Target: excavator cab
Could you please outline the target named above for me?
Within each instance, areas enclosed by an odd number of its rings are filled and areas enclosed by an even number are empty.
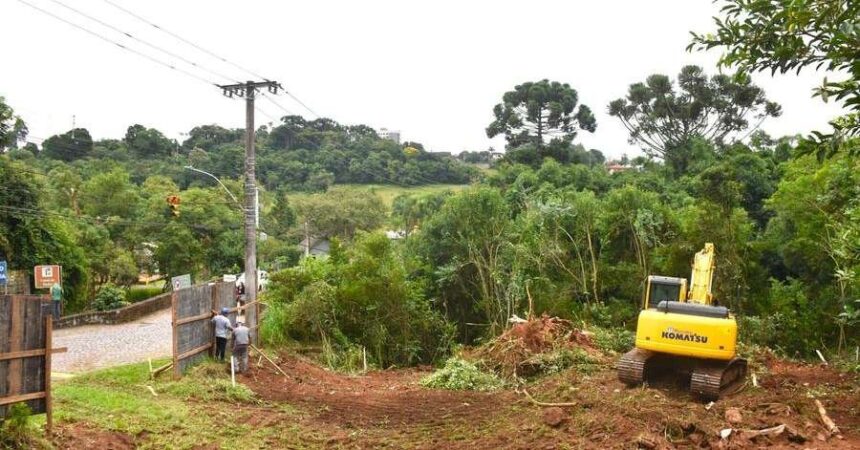
[[[715,253],[713,244],[708,243],[694,257],[689,289],[687,279],[653,275],[647,278],[644,295],[643,308],[638,318],[635,344],[636,348],[624,355],[618,363],[619,379],[629,385],[635,385],[645,381],[646,374],[671,370],[691,375],[690,389],[694,394],[704,398],[715,399],[724,394],[746,376],[746,360],[736,358],[737,322],[725,307],[717,306],[711,290],[713,281]]]
[[[652,305],[656,306],[660,301],[685,301],[687,294],[687,280],[683,278],[650,275],[647,279],[643,309],[649,309]]]

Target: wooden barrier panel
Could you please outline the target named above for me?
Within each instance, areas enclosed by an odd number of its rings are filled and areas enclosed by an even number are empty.
[[[63,349],[50,349],[52,328],[51,321],[51,303],[45,296],[5,295],[0,297],[0,418],[6,417],[11,404],[25,401],[34,414],[48,413],[50,422],[50,354]]]
[[[217,312],[223,307],[231,308],[231,312],[228,316],[233,324],[236,318],[234,290],[234,284],[229,282],[219,282],[182,289],[173,294],[173,365],[174,377],[178,378],[189,368],[207,356],[213,354],[214,344],[214,331],[211,323],[212,313]]]

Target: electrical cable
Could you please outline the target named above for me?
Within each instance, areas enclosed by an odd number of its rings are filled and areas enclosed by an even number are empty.
[[[252,75],[253,77],[269,81],[268,78],[262,76],[227,59],[197,44],[173,32],[162,27],[123,7],[110,0],[103,0],[104,2],[142,22],[143,22],[164,33],[169,35],[194,48],[209,55],[210,56],[241,70],[246,73]]]
[[[81,30],[99,39],[114,45],[120,48],[150,61],[176,71],[197,80],[220,88],[219,85],[198,75],[192,73],[177,67],[168,62],[163,61],[120,43],[113,40],[105,36],[50,12],[25,0],[16,0],[19,2],[55,19]]]
[[[223,74],[208,68],[160,46],[151,43],[137,37],[128,32],[123,30],[108,23],[70,6],[58,0],[48,0],[74,12],[79,15],[84,17],[116,32],[122,34],[131,39],[167,55],[178,59],[190,65],[209,73],[211,75],[227,80],[238,82],[235,78]]]

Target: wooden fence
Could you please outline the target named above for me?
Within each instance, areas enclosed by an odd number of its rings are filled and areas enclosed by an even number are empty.
[[[65,352],[66,348],[58,349],[52,348],[52,321],[50,300],[42,296],[16,295],[2,295],[0,299],[0,418],[6,418],[11,404],[22,402],[26,402],[33,414],[47,413],[47,430],[50,431],[52,420],[51,389],[51,353]]]
[[[179,378],[187,369],[207,356],[214,354],[214,331],[211,319],[214,312],[220,312],[221,308],[226,307],[230,310],[228,317],[234,325],[240,309],[236,307],[235,294],[235,284],[231,282],[219,282],[182,289],[173,293],[172,301],[173,345],[173,359],[172,366],[175,379]],[[245,314],[246,325],[251,328],[252,342],[256,342],[258,303],[253,301],[241,308]]]

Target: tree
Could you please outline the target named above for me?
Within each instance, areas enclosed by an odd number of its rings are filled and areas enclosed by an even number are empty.
[[[177,143],[167,138],[158,130],[151,128],[147,128],[138,124],[128,127],[124,140],[129,150],[140,158],[151,158],[169,156],[177,146]]]
[[[0,153],[4,152],[8,149],[12,149],[17,148],[17,142],[25,139],[28,133],[28,129],[23,119],[15,114],[13,109],[5,103],[5,99],[0,95]]]
[[[386,208],[379,196],[369,192],[362,192],[346,189],[332,189],[324,193],[315,194],[296,200],[295,208],[300,218],[302,225],[307,224],[309,235],[319,237],[338,237],[351,239],[358,230],[372,231],[380,227],[386,217]]]
[[[487,136],[491,138],[504,133],[510,149],[526,143],[532,143],[539,147],[543,147],[546,138],[571,142],[577,134],[576,127],[593,133],[596,128],[596,121],[589,107],[585,105],[578,105],[578,92],[565,83],[551,82],[547,79],[537,82],[526,82],[503,95],[503,102],[493,108],[495,119],[486,130]]]
[[[782,110],[777,103],[768,101],[763,90],[752,83],[748,77],[740,75],[730,76],[721,74],[708,77],[699,66],[684,66],[679,73],[676,88],[668,76],[659,74],[650,75],[645,81],[630,85],[627,96],[610,102],[609,114],[618,118],[629,131],[631,143],[638,143],[649,156],[663,158],[679,175],[685,172],[690,162],[686,151],[692,139],[698,137],[713,143],[722,143],[733,134],[742,139],[750,126],[749,118],[757,119],[751,130],[757,129],[765,118],[779,116]]]
[[[844,148],[850,155],[860,152],[860,143],[849,138],[860,136],[860,67],[857,63],[860,58],[860,23],[856,22],[860,14],[860,3],[850,0],[806,1],[783,0],[761,1],[737,0],[721,0],[723,17],[715,19],[717,27],[716,34],[694,34],[688,49],[706,50],[714,48],[726,49],[720,60],[721,66],[738,68],[745,71],[769,71],[773,74],[794,71],[799,72],[805,68],[820,69],[846,77],[839,81],[830,81],[825,77],[821,86],[813,91],[825,101],[833,97],[854,111],[831,122],[834,129],[832,134],[814,133],[805,151],[815,150],[819,159]]]
[[[93,141],[87,129],[81,128],[76,128],[60,135],[55,135],[50,137],[43,142],[42,155],[49,158],[56,159],[68,162],[89,157],[93,149]]]

